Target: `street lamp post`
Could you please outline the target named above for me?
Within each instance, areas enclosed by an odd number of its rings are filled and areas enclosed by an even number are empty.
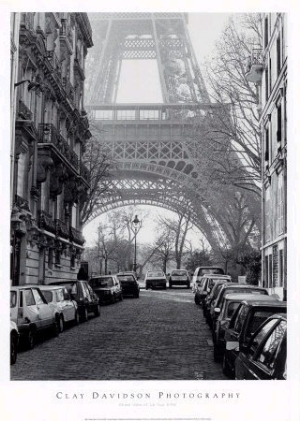
[[[135,217],[133,221],[132,222],[133,229],[134,235],[134,256],[133,271],[137,272],[136,271],[137,266],[136,257],[137,248],[136,243],[136,239],[138,231],[138,229],[141,223],[141,221],[139,220],[137,215],[135,215]]]

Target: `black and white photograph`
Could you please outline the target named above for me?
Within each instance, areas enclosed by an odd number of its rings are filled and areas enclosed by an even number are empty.
[[[296,85],[295,46],[291,36],[298,21],[283,7],[266,7],[211,10],[151,7],[147,8],[118,6],[113,11],[99,5],[92,9],[76,2],[62,10],[54,4],[10,9],[8,16],[10,60],[6,51],[7,71],[6,139],[1,160],[7,155],[2,191],[7,193],[6,220],[1,222],[3,258],[2,278],[7,316],[4,341],[9,341],[3,375],[16,400],[9,405],[37,399],[39,411],[33,414],[28,407],[23,414],[7,409],[8,420],[61,420],[63,411],[70,411],[68,419],[76,420],[250,420],[294,421],[300,415],[293,400],[299,390],[299,314],[296,307],[299,299],[298,192],[299,174],[294,170],[299,154],[294,127]]]

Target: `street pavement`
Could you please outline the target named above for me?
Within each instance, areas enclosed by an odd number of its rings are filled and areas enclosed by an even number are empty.
[[[171,290],[141,290],[139,299],[133,298],[126,298],[121,302],[101,307],[101,316],[97,318],[91,317],[88,322],[67,329],[56,338],[48,336],[39,340],[34,349],[20,351],[15,365],[11,367],[11,380],[205,380],[225,380],[221,365],[213,362],[213,349],[210,331],[203,317],[202,309],[194,304],[192,291],[178,287]]]

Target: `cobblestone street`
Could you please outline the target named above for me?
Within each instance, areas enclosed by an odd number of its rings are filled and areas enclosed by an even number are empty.
[[[213,350],[210,331],[203,317],[202,310],[194,304],[191,290],[179,289],[149,291],[141,290],[140,299],[128,298],[115,304],[102,307],[100,316],[78,326],[69,328],[56,338],[49,338],[39,341],[33,350],[19,352],[17,363],[11,369],[11,380],[18,380],[199,380],[206,379],[210,380],[225,379],[221,365],[213,362]]]

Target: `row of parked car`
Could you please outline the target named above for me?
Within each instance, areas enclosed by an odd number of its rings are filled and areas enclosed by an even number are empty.
[[[67,325],[76,325],[82,322],[86,322],[91,314],[96,317],[100,317],[101,309],[100,305],[122,301],[124,296],[130,295],[138,298],[140,290],[136,274],[133,272],[121,272],[115,275],[95,276],[88,281],[82,280],[60,280],[44,285],[29,285],[15,286],[11,287],[10,296],[10,315],[11,323],[10,336],[11,352],[10,354],[11,364],[15,363],[17,359],[17,352],[20,341],[30,350],[34,347],[37,335],[41,332],[46,330],[51,331],[54,336],[56,336],[63,332]]]
[[[234,283],[228,275],[216,274],[207,274],[200,279],[195,288],[195,303],[202,306],[204,316],[212,331],[214,361],[223,362],[223,371],[226,376],[239,380],[246,379],[286,379],[286,330],[287,326],[286,311],[286,302],[279,301],[276,297],[269,296],[267,290],[258,286]]]

